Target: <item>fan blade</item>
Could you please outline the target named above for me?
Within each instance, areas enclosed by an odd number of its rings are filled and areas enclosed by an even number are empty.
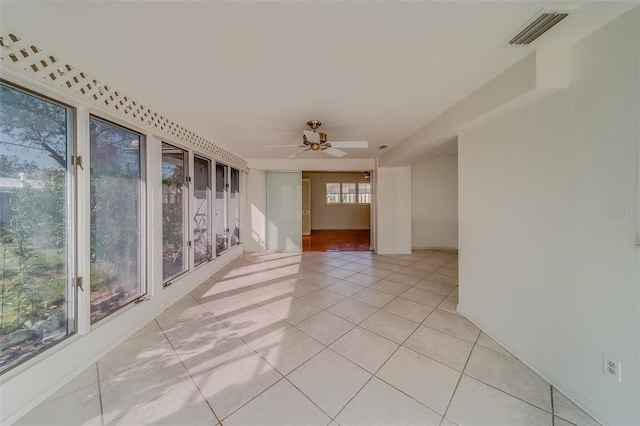
[[[285,147],[297,147],[300,145],[295,144],[293,145],[278,145],[262,146],[262,148],[268,148]]]
[[[337,148],[368,148],[368,142],[366,141],[330,141],[331,146]]]
[[[330,147],[323,150],[323,152],[324,152],[335,157],[342,157],[346,155],[346,152]]]
[[[305,149],[301,150],[293,154],[288,157],[290,159],[294,158],[301,154],[301,153],[306,151],[309,149]]]
[[[319,133],[305,130],[303,132],[309,142],[314,143],[318,143],[320,142],[320,138]]]

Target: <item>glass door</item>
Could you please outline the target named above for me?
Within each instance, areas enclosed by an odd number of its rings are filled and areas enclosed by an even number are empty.
[[[280,172],[268,171],[267,176],[267,207],[267,236],[266,241],[268,250],[287,251],[301,251],[302,247],[302,173],[298,171],[294,172]]]

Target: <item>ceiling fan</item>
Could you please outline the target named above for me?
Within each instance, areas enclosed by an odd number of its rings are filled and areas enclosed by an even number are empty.
[[[306,151],[321,151],[326,153],[335,157],[342,157],[348,154],[338,148],[348,149],[353,148],[368,148],[368,141],[327,141],[327,135],[324,133],[316,131],[321,126],[321,122],[317,120],[311,120],[306,123],[311,129],[311,131],[305,130],[303,132],[303,145],[277,145],[265,146],[265,148],[282,147],[298,147],[303,149],[289,156],[288,158],[294,158]]]

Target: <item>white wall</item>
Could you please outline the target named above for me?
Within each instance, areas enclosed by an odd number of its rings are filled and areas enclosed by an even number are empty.
[[[458,159],[457,155],[442,157],[411,166],[411,220],[412,248],[458,248]]]
[[[376,218],[375,237],[376,241],[375,248],[377,254],[411,254],[411,167],[385,167],[377,169],[375,175],[375,198]]]
[[[245,250],[251,252],[257,252],[264,251],[266,247],[266,173],[262,170],[251,169],[247,176],[247,192],[246,209],[244,217],[248,220],[245,221],[245,229],[243,241],[245,245]]]
[[[640,424],[640,292],[639,249],[638,245],[640,74],[640,8],[636,8],[576,44],[568,51],[569,85],[567,89],[461,134],[459,142],[460,224],[460,303],[458,309],[586,410],[608,424]],[[622,384],[603,374],[603,351],[622,361]]]
[[[364,172],[303,172],[303,178],[309,178],[311,183],[311,230],[318,230],[344,229],[361,230],[370,229],[370,205],[336,205],[326,204],[325,194],[326,190],[326,183],[370,183],[370,180],[364,179]]]

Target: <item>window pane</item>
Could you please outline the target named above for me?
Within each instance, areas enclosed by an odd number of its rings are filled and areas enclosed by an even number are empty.
[[[326,202],[329,204],[340,203],[340,183],[327,183],[326,186]]]
[[[371,184],[369,183],[358,183],[358,202],[361,203],[370,203],[371,201]]]
[[[211,258],[212,254],[210,232],[210,204],[211,196],[210,173],[210,161],[199,157],[194,157],[194,222],[194,256],[195,266]]]
[[[216,255],[229,248],[226,230],[226,214],[227,210],[226,205],[226,193],[227,191],[225,178],[227,166],[216,163],[216,198],[215,202],[216,230]]]
[[[75,297],[70,282],[70,263],[71,249],[68,238],[72,195],[70,191],[68,166],[71,110],[67,108],[0,83],[0,265],[2,277],[0,293],[0,372],[59,341],[75,330]]]
[[[233,246],[240,243],[240,196],[239,192],[240,182],[240,174],[239,170],[230,167],[229,207],[228,218],[229,222],[228,225],[229,231],[230,245]]]
[[[185,171],[186,151],[163,142],[162,147],[162,182],[163,216],[163,280],[165,281],[184,272],[188,269],[188,256],[185,249],[186,233],[186,221],[188,205],[186,201],[187,189],[185,183]]]
[[[90,194],[91,214],[91,322],[95,322],[131,302],[145,293],[141,264],[143,235],[141,227],[141,155],[142,139],[140,134],[91,116],[90,127],[91,186]]]
[[[354,183],[343,183],[342,186],[342,203],[355,203],[356,201],[356,184]]]

